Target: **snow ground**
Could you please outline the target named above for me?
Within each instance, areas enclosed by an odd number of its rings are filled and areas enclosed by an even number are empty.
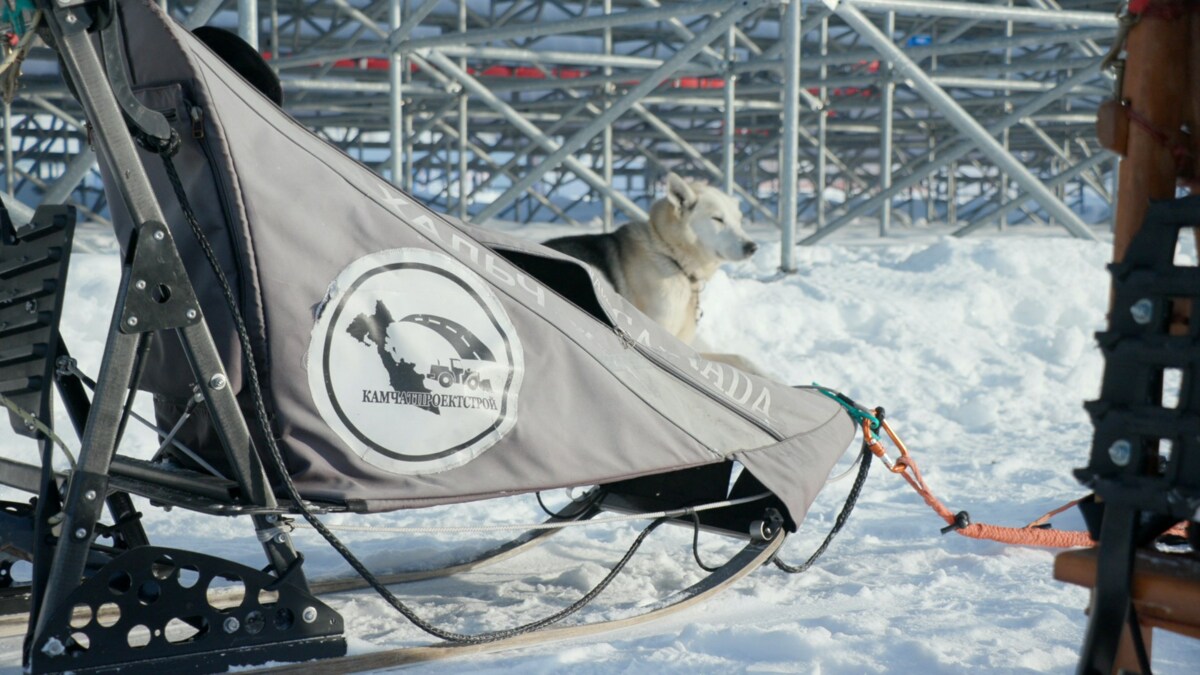
[[[860,231],[839,234],[835,243],[797,249],[797,274],[778,275],[779,242],[768,229],[751,229],[763,246],[752,260],[726,266],[704,289],[701,337],[716,350],[743,353],[784,381],[834,386],[867,405],[882,405],[916,457],[928,482],[951,510],[967,509],[977,521],[1018,526],[1083,493],[1070,471],[1086,463],[1092,430],[1081,402],[1097,395],[1103,365],[1091,334],[1103,326],[1110,244],[1076,241],[1049,230],[952,240],[941,226],[907,229],[887,240],[873,239]],[[769,568],[757,571],[707,605],[653,624],[591,638],[413,668],[428,673],[733,673],[1072,673],[1083,638],[1087,591],[1052,580],[1053,552],[939,535],[940,522],[903,481],[876,465],[848,525],[814,569],[794,578]],[[399,591],[435,623],[463,632],[503,628],[550,613],[589,589],[618,558],[642,525],[636,524],[568,530],[518,559],[457,579],[414,584]],[[117,282],[118,260],[106,235],[84,230],[70,280],[65,337],[86,371],[95,372]],[[688,550],[691,530],[662,527],[585,616],[621,615],[702,577]],[[152,538],[163,546],[193,547],[259,567],[261,554],[248,523],[142,506]],[[503,539],[491,535],[437,536],[375,532],[343,534],[354,550],[378,569],[447,563]],[[345,617],[353,653],[430,641],[367,591],[337,596],[333,604]],[[385,526],[535,521],[541,514],[533,498],[523,498],[372,516],[330,517],[329,522]],[[789,561],[801,561],[820,543],[841,506],[850,481],[829,485],[783,553]],[[1196,673],[1200,643],[1157,630],[1153,641],[1156,673]],[[296,534],[311,577],[347,572],[340,559],[311,532]],[[0,639],[0,675],[18,673],[20,638]],[[32,446],[3,427],[0,446],[5,454],[32,457]],[[708,535],[700,549],[710,565],[738,547]],[[133,437],[131,454],[147,456],[155,445],[150,433]],[[563,233],[544,225],[515,230],[538,239]],[[1082,527],[1080,518],[1065,513],[1053,523],[1064,530]]]

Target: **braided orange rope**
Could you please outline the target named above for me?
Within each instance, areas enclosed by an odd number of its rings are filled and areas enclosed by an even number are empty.
[[[1078,500],[1053,511],[1024,527],[1009,527],[969,522],[966,512],[953,513],[932,493],[907,449],[885,420],[879,420],[879,427],[884,431],[900,453],[899,458],[893,462],[887,456],[886,451],[879,437],[871,430],[871,421],[864,418],[861,422],[864,435],[871,450],[892,472],[900,474],[936,513],[949,524],[942,532],[953,530],[961,535],[973,538],[990,540],[1008,544],[1038,546],[1055,548],[1094,547],[1095,543],[1086,531],[1069,531],[1046,529],[1038,527],[1052,516],[1077,504]]]

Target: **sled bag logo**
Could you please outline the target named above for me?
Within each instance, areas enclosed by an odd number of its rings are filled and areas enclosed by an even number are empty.
[[[341,272],[331,286],[313,329],[307,364],[310,390],[323,420],[366,462],[390,472],[409,475],[434,473],[465,465],[504,437],[517,421],[517,399],[524,371],[522,347],[512,323],[490,287],[473,271],[445,254],[427,249],[406,248],[378,252],[359,258]]]

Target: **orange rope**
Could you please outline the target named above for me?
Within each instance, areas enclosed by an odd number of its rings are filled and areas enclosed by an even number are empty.
[[[1053,548],[1094,547],[1095,543],[1086,531],[1069,531],[1046,529],[1037,526],[1052,516],[1075,505],[1078,500],[1053,511],[1024,527],[1009,527],[969,522],[966,512],[952,513],[931,491],[921,475],[918,467],[901,440],[897,436],[885,420],[880,420],[879,427],[884,431],[900,453],[900,457],[893,462],[887,456],[886,451],[879,437],[873,433],[869,419],[861,421],[864,435],[872,452],[893,472],[901,475],[936,513],[944,519],[948,525],[942,532],[952,530],[963,536],[1000,542],[1005,544],[1040,546]]]

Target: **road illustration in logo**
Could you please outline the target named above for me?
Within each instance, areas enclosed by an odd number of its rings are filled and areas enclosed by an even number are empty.
[[[309,352],[309,385],[319,412],[332,429],[365,461],[396,474],[425,474],[461,466],[495,444],[516,422],[517,397],[524,371],[523,353],[513,325],[490,287],[476,273],[447,255],[424,249],[399,249],[367,255],[348,266],[334,282],[315,325]]]

